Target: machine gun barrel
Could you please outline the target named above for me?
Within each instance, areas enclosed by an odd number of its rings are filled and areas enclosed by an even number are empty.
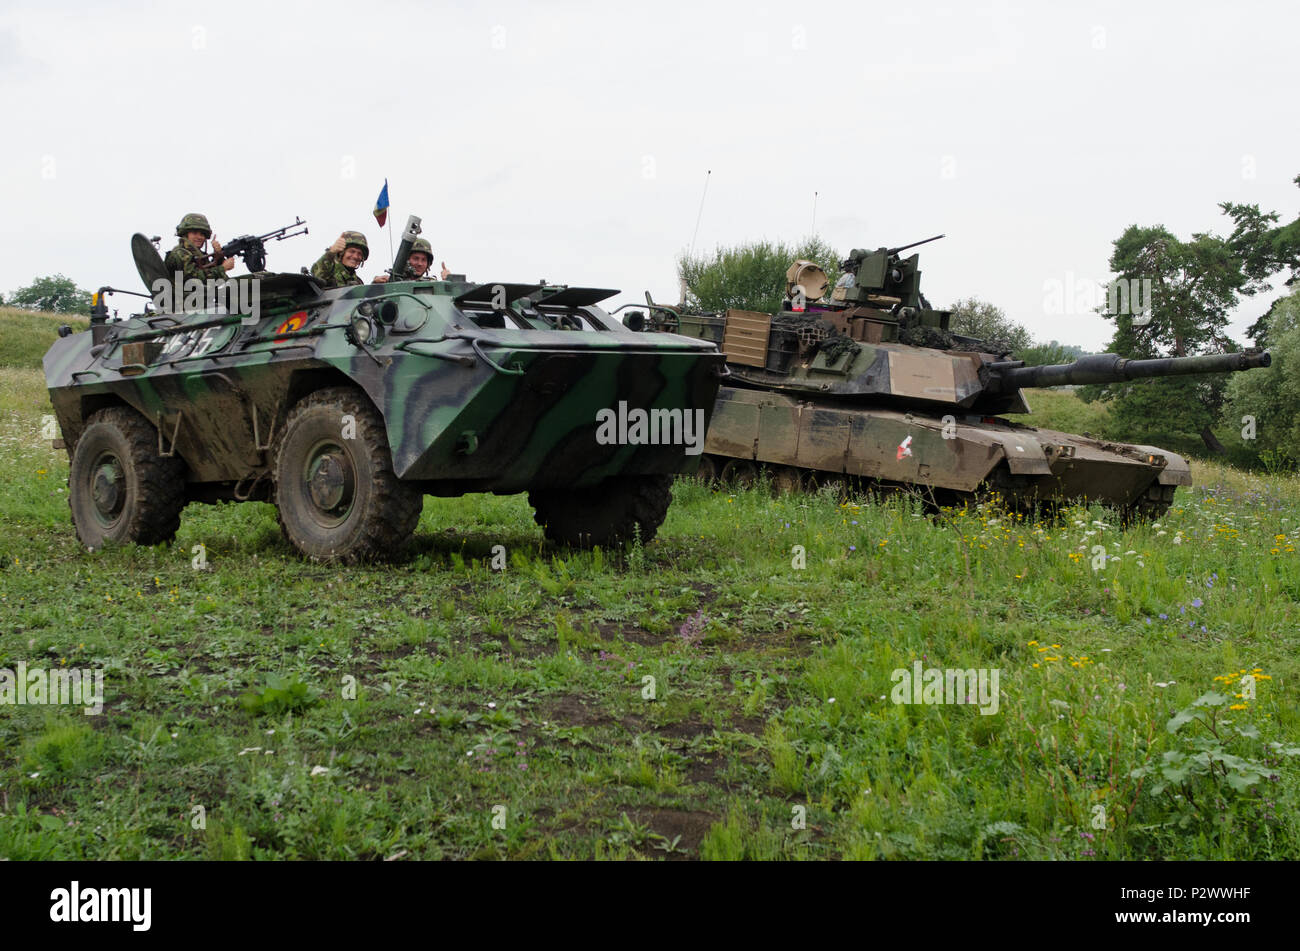
[[[902,251],[941,239],[946,236],[942,234],[898,247],[889,249],[887,253],[891,256],[897,254]]]
[[[213,257],[212,263],[219,263],[227,258],[242,256],[250,272],[258,272],[265,269],[265,241],[270,240],[279,241],[291,237],[309,233],[305,223],[301,218],[296,216],[295,222],[261,235],[243,235],[223,244],[221,253]],[[302,230],[294,231],[289,230],[300,226]]]
[[[1020,388],[1038,388],[1064,385],[1103,384],[1132,379],[1194,374],[1234,372],[1270,366],[1271,354],[1267,351],[1246,351],[1234,353],[1149,359],[1129,359],[1110,353],[1083,356],[1073,363],[1033,367],[991,368],[991,383],[997,390],[1008,391]]]

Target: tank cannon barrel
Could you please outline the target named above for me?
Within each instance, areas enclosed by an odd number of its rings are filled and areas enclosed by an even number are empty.
[[[1196,356],[1147,359],[1131,359],[1108,353],[1083,356],[1073,363],[1047,366],[1001,368],[994,364],[990,381],[998,390],[1007,391],[1019,388],[1039,388],[1063,385],[1103,384],[1132,379],[1194,374],[1234,372],[1269,366],[1272,358],[1268,351],[1242,352]]]

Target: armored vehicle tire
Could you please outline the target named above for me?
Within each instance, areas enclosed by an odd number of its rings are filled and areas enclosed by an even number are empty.
[[[312,560],[354,563],[392,555],[409,539],[418,521],[424,497],[418,489],[398,479],[394,472],[382,417],[360,390],[338,387],[319,390],[296,404],[291,410],[276,448],[273,476],[279,524],[287,541]],[[346,416],[354,422],[350,438],[345,437]]]
[[[543,527],[546,538],[558,544],[586,548],[596,546],[608,547],[632,542],[638,530],[641,543],[650,543],[666,516],[671,499],[672,475],[614,476],[594,488],[579,490],[542,490],[529,492],[529,502],[534,508],[534,520]]]
[[[107,543],[157,544],[172,540],[178,528],[185,501],[184,463],[178,458],[159,456],[157,430],[144,416],[129,407],[114,406],[95,413],[78,439],[70,462],[69,499],[73,522],[80,541],[93,550]]]

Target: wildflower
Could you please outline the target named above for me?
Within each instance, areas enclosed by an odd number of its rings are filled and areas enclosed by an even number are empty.
[[[1203,606],[1203,601],[1199,598],[1197,598],[1192,601],[1191,606],[1194,608],[1199,608]]]
[[[1246,704],[1234,704],[1229,707],[1230,710],[1235,711],[1244,710],[1249,708]]]

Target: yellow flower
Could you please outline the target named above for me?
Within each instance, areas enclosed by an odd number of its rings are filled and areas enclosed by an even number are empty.
[[[1235,711],[1248,709],[1247,704],[1234,704],[1229,707],[1229,709]]]
[[[1038,642],[1036,640],[1032,640],[1028,642],[1027,641],[1027,646],[1037,646]]]

